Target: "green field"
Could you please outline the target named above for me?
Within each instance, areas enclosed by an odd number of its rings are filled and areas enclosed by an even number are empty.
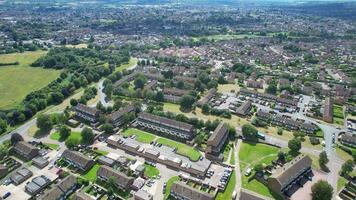
[[[168,199],[168,198],[170,194],[170,190],[173,183],[180,180],[181,179],[177,176],[173,176],[175,177],[170,178],[167,182],[165,194],[164,199]]]
[[[160,173],[158,169],[157,168],[147,164],[144,164],[145,168],[144,175],[148,177],[152,178],[159,175]]]
[[[101,165],[99,164],[95,164],[87,173],[82,176],[84,178],[92,182],[95,182],[97,177],[97,172]]]
[[[81,141],[82,139],[81,133],[79,132],[71,132],[70,136],[66,139],[73,138],[74,140],[78,140]],[[59,132],[55,132],[50,135],[50,139],[62,142],[64,141],[60,136]]]
[[[185,144],[174,141],[169,139],[163,138],[159,138],[156,140],[156,142],[173,148],[177,148],[177,153],[178,153],[185,156],[189,157],[191,161],[197,161],[201,155],[199,151],[198,151],[192,147]]]
[[[59,75],[61,71],[57,70],[38,68],[40,67],[30,67],[30,64],[47,53],[44,51],[37,51],[35,52],[30,52],[7,54],[0,55],[0,61],[4,63],[19,62],[19,65],[8,66],[4,66],[0,67],[0,109],[7,109],[15,107],[19,105],[25,97],[28,94],[33,91],[38,90],[45,86],[52,81],[56,79]]]
[[[344,120],[343,107],[338,105],[333,105],[333,119],[334,123],[341,125],[345,124],[344,123]]]
[[[219,192],[217,195],[216,200],[222,200],[231,199],[233,191],[235,190],[236,179],[235,170],[231,175],[231,176],[227,185],[224,192]]]
[[[248,166],[251,168],[259,163],[263,163],[268,164],[277,157],[278,149],[279,148],[263,144],[240,143],[241,145],[239,153],[240,165],[242,176],[242,187],[246,189],[250,190],[265,196],[272,197],[274,196],[267,186],[258,181],[250,176],[248,177],[244,175],[245,171]]]
[[[145,143],[149,143],[154,140],[156,136],[150,133],[136,129],[132,128],[128,128],[130,129],[126,129],[125,131],[121,133],[123,136],[127,136],[127,137],[132,135],[136,135],[137,136],[136,139],[137,141]]]
[[[49,143],[45,143],[43,144],[47,146],[53,150],[58,150],[59,149],[59,145],[57,144]]]
[[[137,58],[130,58],[130,61],[128,63],[121,65],[118,67],[117,67],[115,71],[124,71],[122,70],[126,69],[130,68],[137,64],[138,60]]]

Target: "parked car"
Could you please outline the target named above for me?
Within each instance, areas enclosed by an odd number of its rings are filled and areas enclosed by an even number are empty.
[[[3,196],[2,198],[4,199],[8,198],[11,194],[10,192],[6,192]]]

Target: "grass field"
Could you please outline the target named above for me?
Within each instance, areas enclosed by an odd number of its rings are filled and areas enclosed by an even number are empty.
[[[66,139],[72,138],[72,139],[81,141],[82,139],[81,133],[79,132],[71,132],[70,136]],[[50,139],[62,142],[64,141],[60,136],[59,132],[55,132],[50,135]]]
[[[168,198],[170,194],[170,190],[173,183],[180,180],[181,179],[177,176],[175,176],[171,178],[167,181],[166,190],[165,194],[164,199],[168,199]]]
[[[129,136],[134,135],[138,136],[136,138],[137,141],[145,143],[149,143],[154,140],[156,136],[150,133],[136,129],[132,128],[128,128],[130,129],[126,129],[124,132],[120,133],[124,136]]]
[[[57,144],[49,143],[45,143],[43,144],[47,146],[53,150],[58,150],[59,149],[59,145]]]
[[[30,64],[47,53],[44,51],[36,51],[34,52],[30,52],[7,54],[0,55],[0,60],[5,63],[18,61],[20,65],[8,66],[4,66],[0,67],[0,109],[7,109],[15,107],[20,104],[27,94],[31,92],[39,89],[45,86],[49,83],[54,80],[59,76],[60,72],[59,70],[45,69],[38,67],[30,67]]]
[[[121,65],[118,67],[117,67],[115,71],[123,71],[124,69],[128,69],[132,67],[137,64],[138,60],[137,58],[130,58],[130,61],[126,64]]]
[[[159,170],[157,168],[150,165],[145,164],[145,168],[144,175],[151,178],[156,176],[160,174]]]
[[[240,87],[236,84],[219,84],[217,89],[219,93],[231,93],[229,92],[234,91],[236,92],[240,90]]]
[[[227,185],[224,192],[219,192],[216,197],[216,200],[224,200],[231,199],[233,191],[234,191],[236,182],[236,178],[235,175],[236,177],[235,170],[231,175],[231,176]]]
[[[197,161],[201,155],[199,151],[198,151],[192,147],[185,144],[174,141],[169,139],[163,138],[159,138],[155,141],[164,145],[169,146],[173,148],[177,148],[177,153],[178,153],[185,156],[189,157],[191,161]]]
[[[65,45],[65,47],[70,48],[86,48],[89,46],[87,44],[83,43],[82,44],[74,45]]]
[[[338,192],[346,185],[347,181],[344,177],[339,176],[337,183],[337,192]]]
[[[271,146],[263,144],[258,144],[242,143],[240,149],[239,153],[240,165],[242,176],[242,187],[268,197],[272,197],[274,196],[270,190],[265,185],[253,178],[248,177],[244,175],[245,171],[248,166],[252,167],[260,163],[270,164],[272,160],[276,158],[278,152],[278,148]]]
[[[99,164],[95,164],[87,173],[82,176],[84,178],[92,182],[95,182],[97,178],[97,172],[101,165]]]
[[[342,125],[344,124],[344,120],[343,107],[338,105],[334,105],[333,108],[333,120],[335,124]]]

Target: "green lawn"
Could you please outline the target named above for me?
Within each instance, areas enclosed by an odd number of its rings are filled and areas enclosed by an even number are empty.
[[[99,164],[95,164],[87,173],[82,176],[84,178],[92,182],[95,182],[97,178],[97,172],[101,165]]]
[[[45,143],[43,144],[47,146],[53,150],[58,150],[59,149],[59,145],[57,144],[47,143]]]
[[[333,105],[333,117],[334,123],[341,125],[345,124],[344,123],[344,120],[343,107],[338,105]]]
[[[16,53],[8,54],[4,54],[0,55],[0,60],[2,63],[19,62],[19,65],[7,66],[0,66],[0,109],[6,109],[13,108],[19,105],[26,96],[30,92],[38,90],[45,86],[58,77],[61,71],[59,70],[48,69],[44,69],[39,67],[30,67],[30,64],[42,56],[46,54],[46,51],[37,51],[33,52]]]
[[[175,177],[170,178],[167,182],[165,194],[164,199],[167,199],[169,197],[170,193],[170,189],[173,183],[180,180],[181,179],[177,176],[173,176]]]
[[[224,40],[230,40],[241,39],[248,38],[261,37],[257,35],[247,34],[217,34],[215,35],[205,36],[197,37],[193,37],[192,39],[197,41],[198,40],[204,39],[209,40],[219,41]]]
[[[95,150],[93,151],[103,156],[105,156],[109,154],[109,152],[101,150]]]
[[[115,69],[117,70],[115,71],[124,71],[122,70],[130,68],[137,64],[138,60],[137,58],[130,58],[130,61],[126,64],[121,65]]]
[[[235,151],[233,146],[232,148],[232,152],[230,156],[230,163],[231,165],[235,165]]]
[[[174,148],[177,148],[177,153],[178,153],[185,156],[189,157],[191,161],[197,161],[201,155],[199,151],[198,151],[192,147],[185,144],[174,141],[169,139],[163,138],[158,138],[156,141],[161,144]]]
[[[160,173],[158,169],[157,168],[150,165],[145,164],[145,168],[144,175],[151,178],[159,175]]]
[[[268,197],[272,197],[274,196],[267,186],[253,178],[245,176],[244,174],[247,167],[248,166],[251,168],[257,164],[262,163],[269,164],[272,160],[276,158],[278,152],[278,148],[264,144],[256,143],[258,144],[248,143],[241,143],[241,145],[239,153],[240,165],[242,176],[242,187]]]
[[[79,132],[71,132],[70,136],[66,139],[72,138],[76,140],[77,140],[81,141],[82,139],[81,133]],[[59,132],[55,132],[50,135],[50,139],[62,142],[63,141],[65,141],[61,139]]]
[[[235,190],[236,179],[235,170],[231,175],[231,176],[227,185],[224,192],[219,192],[216,197],[216,200],[224,200],[231,199],[233,191]]]
[[[339,191],[346,185],[347,181],[344,177],[339,176],[337,183],[337,193]]]
[[[154,140],[156,136],[153,134],[147,132],[132,128],[128,128],[130,129],[126,129],[124,132],[120,133],[124,136],[129,136],[134,135],[138,136],[136,138],[137,141],[145,143],[149,143]]]

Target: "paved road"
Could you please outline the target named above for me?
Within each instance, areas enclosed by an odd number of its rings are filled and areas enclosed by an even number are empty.
[[[107,102],[106,99],[106,94],[103,92],[104,86],[103,87],[104,79],[103,79],[99,81],[98,84],[98,89],[100,101],[104,107],[113,106],[113,102],[111,101]]]
[[[24,137],[26,137],[26,134],[29,128],[33,126],[35,123],[36,125],[37,118],[33,119],[20,126],[20,127],[16,129],[10,133],[5,135],[2,135],[0,138],[0,143],[4,143],[3,142],[10,139],[13,132],[14,133],[18,133]]]

